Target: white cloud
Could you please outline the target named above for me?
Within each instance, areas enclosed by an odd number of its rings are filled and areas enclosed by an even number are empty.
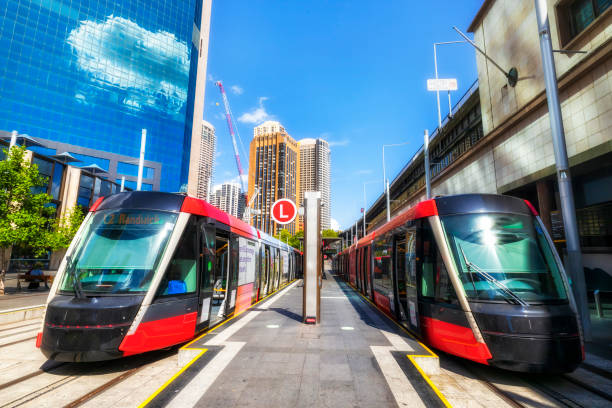
[[[221,151],[217,151],[216,153],[215,151],[215,158],[219,158],[222,154],[222,153]]]
[[[239,95],[243,94],[244,93],[244,89],[241,87],[237,85],[232,85],[230,88],[230,89],[234,94]]]
[[[263,102],[269,98],[265,97],[260,97],[258,103],[258,107],[254,108],[249,112],[242,114],[238,119],[239,122],[253,124],[259,124],[267,120],[275,120],[274,116],[269,114],[265,109]]]
[[[350,142],[351,141],[347,138],[343,138],[345,139],[334,141],[328,141],[329,146],[331,147],[338,146],[336,147],[347,146]]]
[[[331,229],[338,231],[341,230],[340,224],[339,223],[336,219],[332,218],[331,218],[330,222],[331,226]]]
[[[150,108],[170,114],[178,114],[186,102],[189,73],[189,49],[186,43],[177,39],[174,34],[164,31],[152,32],[125,18],[110,15],[103,21],[84,20],[69,33],[67,41],[71,46],[78,68],[85,73],[91,82],[95,82],[100,90],[104,89],[110,93],[95,92],[91,86],[76,91],[75,97],[84,103],[91,103],[93,99],[103,96],[110,98],[118,98],[118,102],[135,110]]]
[[[371,169],[360,169],[362,170],[358,170],[353,174],[358,175],[365,175],[373,173]]]

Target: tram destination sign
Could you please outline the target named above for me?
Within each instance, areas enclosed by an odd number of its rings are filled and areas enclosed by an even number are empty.
[[[273,203],[271,210],[271,215],[273,220],[277,223],[282,225],[287,224],[293,221],[297,214],[297,208],[295,204],[292,200],[285,198],[281,198]]]

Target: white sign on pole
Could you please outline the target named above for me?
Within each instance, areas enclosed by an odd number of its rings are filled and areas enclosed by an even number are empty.
[[[427,87],[428,91],[456,91],[458,88],[457,83],[457,79],[453,78],[443,78],[439,79],[427,79]]]

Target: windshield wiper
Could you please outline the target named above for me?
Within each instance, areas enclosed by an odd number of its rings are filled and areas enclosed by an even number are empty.
[[[73,286],[75,293],[76,297],[80,299],[84,299],[85,297],[80,280],[79,280],[76,266],[73,261],[71,256],[67,255],[66,258],[67,264],[66,269],[67,267],[67,272],[71,274],[73,279]]]
[[[503,292],[511,298],[518,304],[525,306],[529,305],[519,297],[512,292],[506,285],[496,279],[487,272],[483,270],[468,260],[460,244],[458,244],[459,249],[462,255],[464,261],[469,271],[474,270],[479,275],[489,282],[493,284],[499,288]]]

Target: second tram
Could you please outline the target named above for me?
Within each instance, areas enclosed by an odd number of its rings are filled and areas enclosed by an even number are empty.
[[[336,268],[342,276],[386,313],[398,321],[429,345],[445,352],[481,363],[515,371],[534,372],[572,372],[584,358],[583,340],[575,302],[569,282],[551,239],[532,205],[521,199],[503,195],[470,194],[435,198],[422,202],[404,211],[336,256]]]

